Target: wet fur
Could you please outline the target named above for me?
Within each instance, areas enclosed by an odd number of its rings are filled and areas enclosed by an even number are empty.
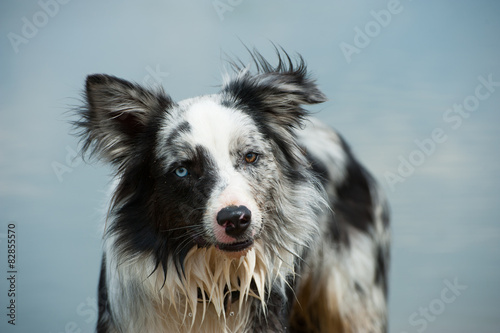
[[[389,218],[385,199],[372,177],[357,161],[345,141],[335,132],[309,116],[303,105],[323,102],[327,99],[308,75],[302,58],[294,63],[285,52],[278,53],[278,65],[273,66],[257,52],[252,52],[255,70],[251,71],[240,62],[232,62],[236,75],[226,78],[219,94],[198,97],[176,103],[162,90],[154,91],[112,76],[98,74],[87,77],[86,104],[79,112],[81,119],[74,124],[79,128],[85,150],[112,164],[116,172],[105,232],[104,250],[99,288],[99,311],[98,332],[283,332],[381,332],[387,331],[387,277],[389,258]],[[252,223],[245,237],[253,240],[254,246],[236,255],[219,250],[220,235],[213,218],[222,205],[237,204],[241,202],[252,208]],[[242,156],[249,151],[259,152],[259,160],[254,164],[245,163]],[[189,176],[181,179],[174,174],[179,165],[189,169]]]

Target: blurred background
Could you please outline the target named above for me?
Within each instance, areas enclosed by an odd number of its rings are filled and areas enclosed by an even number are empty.
[[[96,319],[96,291],[101,251],[101,226],[110,169],[100,163],[87,164],[78,157],[80,147],[76,138],[70,135],[71,108],[80,104],[85,77],[91,73],[107,73],[152,86],[161,85],[176,100],[218,91],[227,54],[250,62],[244,45],[255,47],[273,62],[273,43],[303,56],[329,101],[310,110],[345,136],[362,162],[372,171],[388,195],[392,209],[393,242],[390,281],[390,331],[398,333],[429,332],[500,332],[500,153],[500,37],[500,1],[421,0],[309,1],[220,0],[192,1],[110,1],[44,0],[0,2],[0,255],[0,332],[93,332]],[[16,231],[16,326],[8,324],[10,282],[7,252],[9,224]]]

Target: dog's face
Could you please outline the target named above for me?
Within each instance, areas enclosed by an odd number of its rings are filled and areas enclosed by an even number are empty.
[[[147,253],[154,255],[156,262],[166,264],[167,257],[175,257],[182,268],[187,251],[194,247],[214,247],[230,256],[242,255],[257,242],[269,247],[269,251],[276,251],[281,243],[290,251],[307,237],[296,237],[301,233],[309,233],[315,226],[301,225],[301,216],[309,213],[318,198],[311,198],[318,193],[312,184],[307,162],[296,142],[294,133],[306,113],[300,105],[323,102],[325,97],[307,76],[303,62],[295,69],[290,61],[288,66],[281,62],[275,69],[259,58],[258,74],[252,75],[242,69],[236,78],[225,83],[220,93],[186,100],[176,103],[162,91],[152,91],[112,76],[96,75],[88,76],[86,93],[87,105],[81,112],[82,118],[77,124],[82,130],[85,146],[115,166],[119,182],[114,195],[113,222],[108,231],[116,236],[121,250],[132,254]]]
[[[272,147],[251,117],[237,108],[222,105],[220,95],[213,95],[183,101],[174,106],[164,116],[156,139],[155,152],[158,161],[156,174],[161,176],[158,180],[159,202],[166,210],[165,228],[185,228],[184,232],[199,246],[213,245],[223,251],[239,253],[251,246],[262,230],[263,216],[266,211],[266,203],[272,200],[273,189],[278,182],[279,171]]]

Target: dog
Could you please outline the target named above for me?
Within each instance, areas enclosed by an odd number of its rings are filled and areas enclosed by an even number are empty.
[[[94,155],[110,164],[115,172],[111,198],[105,225],[102,263],[98,289],[99,301],[98,332],[387,332],[387,280],[390,248],[389,211],[384,195],[372,176],[358,161],[346,142],[340,135],[311,116],[303,106],[325,102],[326,98],[309,75],[303,57],[292,57],[283,50],[277,50],[277,65],[273,65],[254,49],[248,67],[240,60],[230,62],[234,73],[226,75],[219,93],[174,102],[161,88],[147,88],[110,75],[98,74],[87,76],[84,105],[79,108],[77,126],[85,155]]]

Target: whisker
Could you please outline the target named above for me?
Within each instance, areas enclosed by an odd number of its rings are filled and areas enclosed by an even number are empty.
[[[204,231],[202,230],[199,231],[199,232],[192,235],[192,237],[187,237],[189,238],[185,239],[179,244],[178,249],[179,249],[176,253],[176,254],[180,254],[184,248],[190,244],[193,240],[195,238],[199,236],[203,235]],[[177,238],[178,239],[182,237]]]
[[[174,228],[164,229],[165,230],[160,230],[160,232],[167,232],[171,231],[182,230],[194,228],[199,227],[199,225],[188,225],[186,226],[178,227]]]

